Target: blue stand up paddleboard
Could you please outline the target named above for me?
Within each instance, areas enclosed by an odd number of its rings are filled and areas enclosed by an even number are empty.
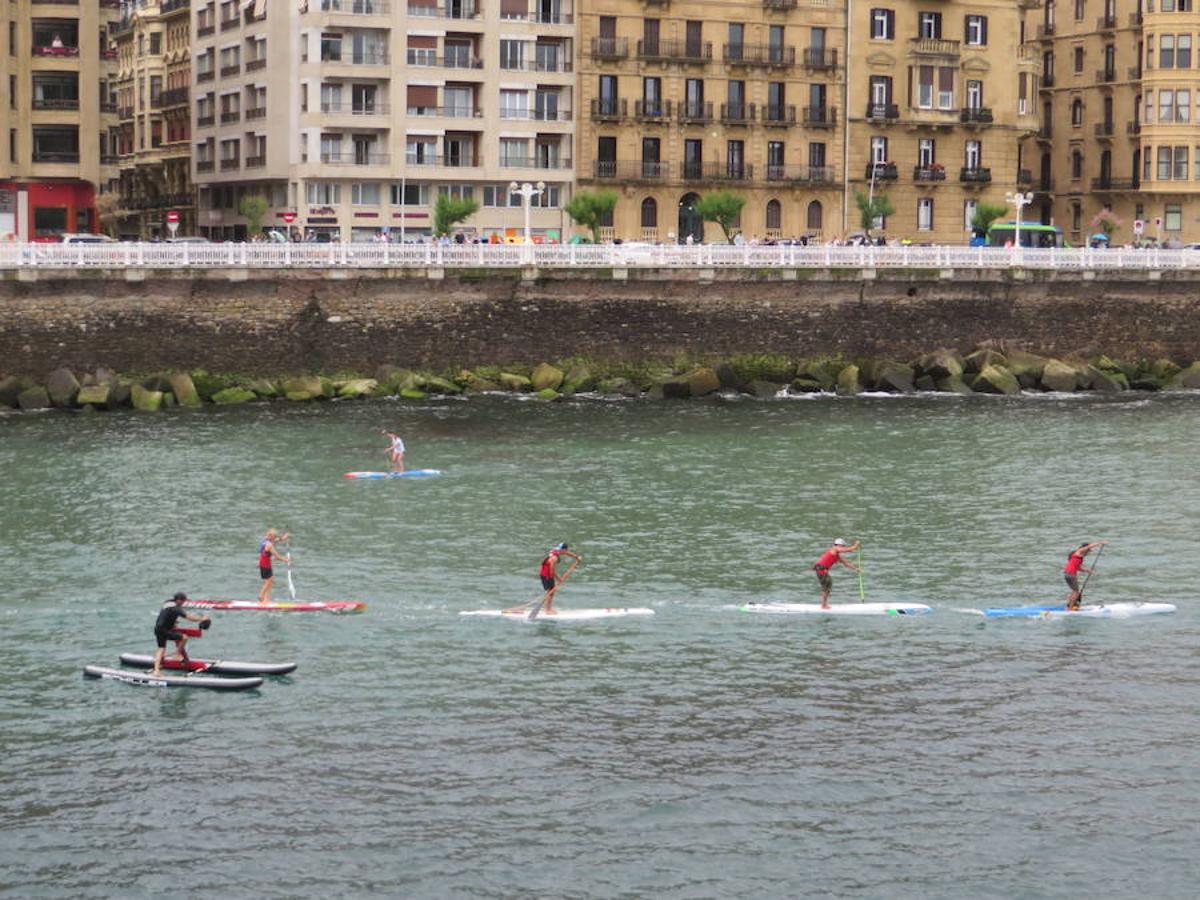
[[[1041,618],[1064,619],[1087,618],[1112,618],[1121,619],[1174,613],[1177,609],[1173,603],[1141,601],[1139,602],[1120,602],[1103,605],[1085,604],[1076,610],[1068,611],[1064,605],[1009,607],[990,607],[977,612],[990,618]]]
[[[439,476],[443,473],[435,469],[416,469],[399,472],[361,471],[345,473],[344,477],[350,479],[376,479],[399,478],[425,478]]]

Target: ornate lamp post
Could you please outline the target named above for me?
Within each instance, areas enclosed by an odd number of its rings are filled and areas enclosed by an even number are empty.
[[[510,183],[509,190],[510,195],[516,194],[522,196],[524,211],[524,244],[531,244],[531,203],[533,198],[541,195],[545,188],[545,183],[540,181],[535,185],[526,182],[519,185],[515,181]]]
[[[1014,244],[1017,249],[1021,248],[1020,237],[1020,230],[1023,208],[1031,204],[1034,200],[1034,196],[1032,192],[1009,192],[1005,194],[1006,203],[1015,207],[1016,213],[1014,236]]]

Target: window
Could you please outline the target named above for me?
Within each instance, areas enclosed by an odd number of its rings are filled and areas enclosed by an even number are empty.
[[[1152,175],[1152,156],[1149,148],[1146,148],[1143,153],[1143,165],[1142,180],[1145,182],[1150,182]]]
[[[972,46],[985,46],[987,42],[987,17],[980,15],[967,15],[965,19],[964,38],[966,44]]]
[[[967,140],[964,146],[964,167],[971,169],[977,169],[982,167],[982,146],[981,141],[975,140]]]
[[[1159,121],[1162,123],[1170,123],[1174,121],[1174,100],[1175,92],[1172,90],[1159,90]]]
[[[1166,69],[1175,67],[1175,39],[1173,35],[1164,34],[1159,37],[1159,67]]]
[[[447,185],[443,184],[438,186],[438,192],[439,196],[448,196],[455,199],[473,199],[474,193],[474,186],[467,184],[453,184]]]
[[[919,198],[917,202],[917,222],[918,230],[927,231],[932,230],[933,226],[933,198]]]
[[[934,101],[934,66],[922,65],[917,67],[917,92],[916,107],[923,109],[929,109],[933,107]]]
[[[1085,15],[1085,0],[1075,0],[1074,5],[1074,17],[1076,21],[1081,21]]]
[[[815,200],[808,205],[806,213],[806,226],[808,230],[815,231],[820,231],[823,226],[823,211],[821,203]]]
[[[983,82],[979,80],[968,80],[966,83],[966,105],[969,109],[978,110],[983,106]],[[1026,73],[1020,73],[1021,83],[1024,86],[1024,77]]]
[[[340,202],[340,185],[336,183],[307,182],[306,187],[307,202],[311,205],[322,206],[337,206]]]
[[[822,168],[826,166],[826,145],[822,142],[814,142],[809,144],[808,163],[810,167],[818,168]]]
[[[1071,178],[1075,180],[1082,179],[1083,161],[1082,153],[1078,150],[1073,150],[1071,156]]]
[[[744,177],[745,169],[745,156],[744,141],[738,140],[729,140],[727,143],[727,176],[739,179]]]
[[[942,35],[941,32],[941,13],[923,11],[918,14],[918,37],[929,39],[940,39]]]
[[[870,154],[871,162],[877,164],[887,162],[887,137],[876,137],[870,138]]]
[[[1071,122],[1073,126],[1078,127],[1082,125],[1083,113],[1083,105],[1081,99],[1077,98],[1072,101],[1071,110]]]
[[[392,206],[404,206],[408,205],[423,206],[429,206],[429,185],[410,182],[402,184],[390,184],[390,201]]]
[[[528,103],[529,95],[527,91],[521,90],[500,90],[500,119],[516,119],[523,120],[529,118],[529,110]]]
[[[162,36],[161,32],[153,32],[150,34],[149,49],[150,54],[155,55],[159,55],[161,51]]]
[[[774,175],[779,176],[785,163],[785,146],[783,142],[779,141],[769,141],[767,145],[767,152],[768,180]]]
[[[1190,116],[1190,99],[1191,93],[1189,89],[1180,89],[1176,91],[1175,122],[1180,123],[1188,123]]]
[[[1174,180],[1185,181],[1188,179],[1189,169],[1189,148],[1186,146],[1176,146],[1174,149],[1174,155],[1173,176]]]
[[[1182,209],[1180,205],[1174,204],[1169,204],[1164,207],[1164,229],[1169,232],[1177,232],[1182,230]]]
[[[1082,210],[1081,206],[1077,201],[1071,204],[1071,230],[1074,232],[1079,232],[1081,228],[1082,218]]]
[[[944,110],[952,109],[954,105],[954,79],[955,67],[943,66],[938,68],[938,85],[937,104],[939,109]]]
[[[530,165],[532,161],[528,159],[528,141],[524,139],[508,138],[500,138],[499,143],[499,164],[503,167],[516,167]]]
[[[410,165],[430,165],[436,163],[437,155],[436,138],[424,136],[409,136],[406,140],[406,162]]]
[[[1157,151],[1157,179],[1161,181],[1170,180],[1171,176],[1172,160],[1172,151],[1170,147],[1159,147]]]
[[[362,206],[379,206],[381,195],[380,185],[377,183],[354,183],[352,186],[352,204]]]
[[[521,40],[504,39],[500,41],[500,69],[522,70],[524,66],[526,42]]]
[[[921,138],[918,143],[918,165],[923,168],[929,168],[936,162],[935,147],[935,140],[931,138]]]
[[[1190,69],[1192,64],[1192,37],[1189,33],[1176,36],[1176,67],[1182,69]]]
[[[895,35],[895,11],[891,9],[876,8],[871,10],[871,38],[875,40],[893,40]]]
[[[1084,64],[1084,48],[1081,46],[1077,46],[1073,49],[1074,67],[1074,72],[1078,74],[1083,72]]]
[[[973,222],[977,209],[978,201],[973,199],[964,200],[964,229],[969,232],[974,232]]]
[[[782,227],[782,207],[780,203],[777,199],[772,199],[767,202],[765,212],[765,227],[767,231],[780,231]]]
[[[657,204],[654,198],[645,198],[641,205],[640,216],[641,228],[652,229],[657,228]]]

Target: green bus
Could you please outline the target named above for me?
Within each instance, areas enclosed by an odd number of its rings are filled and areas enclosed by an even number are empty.
[[[1027,248],[1061,248],[1065,246],[1062,230],[1058,226],[1022,222],[1020,226],[1020,246]],[[1017,230],[1016,222],[993,222],[988,228],[986,242],[988,246],[1010,246],[1014,244]]]

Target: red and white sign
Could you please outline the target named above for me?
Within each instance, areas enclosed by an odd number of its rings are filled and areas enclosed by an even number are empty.
[[[1136,235],[1140,235],[1144,232],[1145,222],[1140,219],[1136,219],[1133,224],[1133,230]]]
[[[174,210],[168,210],[165,215],[165,219],[167,223],[172,223],[177,224],[180,220],[179,212]]]
[[[283,212],[282,217],[283,221],[287,224],[293,223],[297,217],[295,212]]]

